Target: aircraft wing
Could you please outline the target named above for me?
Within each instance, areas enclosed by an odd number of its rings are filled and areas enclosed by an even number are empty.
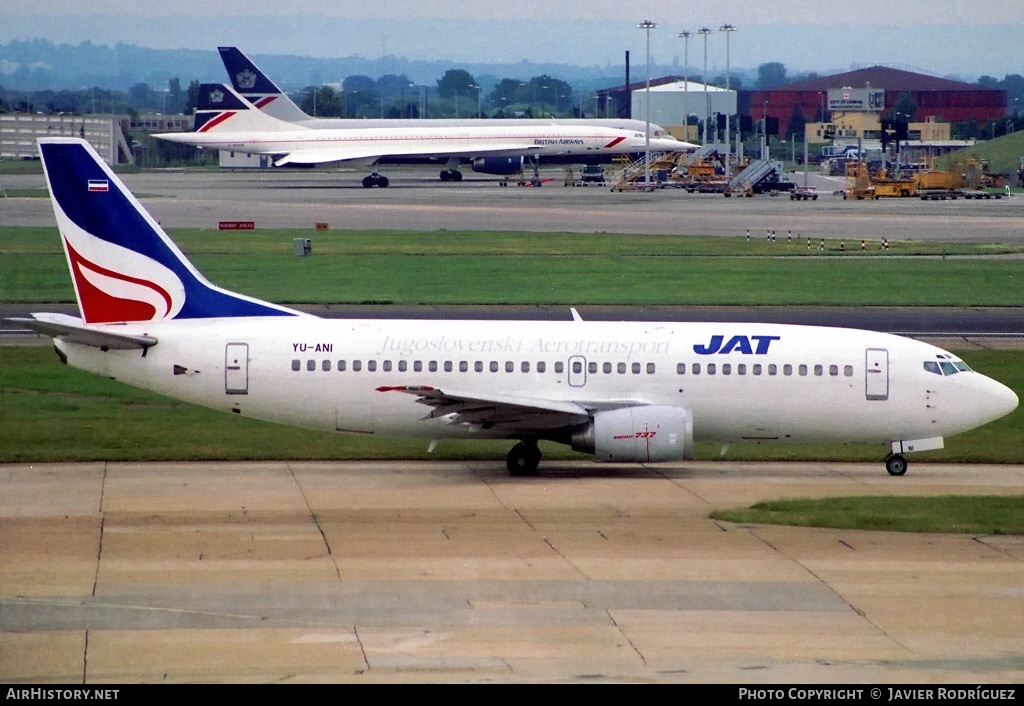
[[[539,150],[540,146],[525,146],[520,143],[494,144],[483,147],[465,147],[453,144],[450,150],[436,143],[419,145],[413,144],[403,144],[400,148],[388,147],[368,141],[356,141],[352,144],[328,145],[306,149],[299,149],[289,153],[275,161],[275,166],[283,166],[287,164],[318,164],[347,161],[378,159],[382,157],[409,157],[413,156],[428,157],[471,157],[494,154],[511,155],[527,155]]]
[[[521,430],[553,429],[585,422],[589,415],[587,409],[573,402],[459,391],[451,389],[442,389],[426,386],[383,386],[376,389],[380,392],[401,392],[417,396],[416,402],[432,408],[424,419],[446,417],[449,423],[479,426],[486,429],[501,427],[510,432]]]
[[[47,313],[33,313],[30,318],[12,317],[5,320],[25,326],[24,327],[43,335],[55,338],[59,337],[69,342],[105,349],[118,349],[122,350],[140,348],[144,350],[157,344],[157,339],[151,336],[122,334],[110,331],[108,327],[101,328],[85,324],[81,319],[63,314]]]

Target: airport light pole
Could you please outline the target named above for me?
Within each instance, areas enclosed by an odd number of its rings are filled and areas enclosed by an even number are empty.
[[[718,31],[726,33],[727,47],[726,92],[727,90],[726,100],[729,99],[728,93],[730,89],[730,34],[738,29],[730,24],[723,24]],[[731,151],[730,142],[730,113],[727,107],[726,111],[725,140],[726,145],[725,160],[725,174],[727,178],[730,176],[730,155]]]
[[[645,189],[649,190],[651,186],[650,161],[650,51],[650,30],[657,27],[656,23],[646,20],[637,26],[646,31],[646,77],[645,100]]]
[[[711,31],[708,27],[702,27],[697,33],[703,35],[704,39],[704,59],[703,70],[704,98],[705,106],[704,115],[702,119],[703,133],[702,144],[707,145],[707,139],[709,115],[708,89],[707,66],[707,38]]]
[[[683,140],[688,142],[688,119],[689,115],[688,108],[688,82],[689,78],[688,73],[689,69],[688,64],[688,40],[692,33],[688,31],[682,31],[677,36],[684,39],[684,87],[683,110],[683,125],[684,129],[683,136]]]
[[[478,119],[482,118],[481,86],[477,84],[470,84],[468,88],[476,88],[478,96]]]

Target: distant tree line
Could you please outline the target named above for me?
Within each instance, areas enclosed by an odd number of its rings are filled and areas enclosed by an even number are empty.
[[[562,80],[546,75],[537,76],[525,81],[513,79],[477,78],[464,69],[450,69],[434,85],[413,83],[404,75],[385,75],[376,80],[364,75],[347,76],[339,85],[308,86],[300,92],[298,103],[306,113],[319,117],[378,118],[502,117],[516,115],[531,117],[578,116],[585,112],[583,105],[593,105],[588,98],[593,93],[584,93]]]

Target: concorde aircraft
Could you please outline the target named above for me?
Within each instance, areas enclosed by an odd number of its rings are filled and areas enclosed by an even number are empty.
[[[200,88],[193,132],[155,134],[158,139],[201,147],[275,156],[275,166],[344,163],[373,166],[386,157],[394,160],[432,158],[449,159],[449,168],[440,176],[458,180],[450,165],[463,161],[469,161],[476,172],[510,175],[522,172],[525,159],[569,156],[580,159],[650,151],[662,153],[691,150],[697,146],[670,137],[650,138],[643,132],[596,126],[535,124],[512,125],[432,126],[422,125],[395,127],[318,129],[279,120],[263,113],[231,88],[222,84],[202,84]],[[374,171],[363,180],[364,187],[388,186],[389,180]]]
[[[959,357],[929,344],[884,333],[827,327],[742,323],[662,323],[570,321],[326,320],[220,288],[206,281],[87,143],[73,138],[43,138],[38,144],[81,315],[38,314],[12,321],[53,338],[58,357],[67,364],[173,397],[227,412],[295,426],[379,437],[415,437],[432,441],[453,438],[517,440],[506,460],[513,475],[531,475],[538,471],[540,439],[563,443],[608,462],[641,463],[687,459],[696,440],[739,441],[870,442],[885,446],[887,472],[900,476],[908,469],[904,453],[943,447],[943,438],[996,420],[1018,407],[1018,396],[1003,384],[971,370]]]
[[[641,120],[626,118],[425,118],[327,118],[310,116],[297,105],[246,55],[235,47],[219,47],[218,50],[234,90],[263,112],[281,120],[317,129],[371,127],[457,126],[556,125],[581,125],[605,127],[645,132],[654,137],[670,136],[663,126]]]

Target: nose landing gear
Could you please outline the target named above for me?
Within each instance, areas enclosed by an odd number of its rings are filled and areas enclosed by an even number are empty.
[[[905,474],[908,468],[908,464],[905,458],[899,454],[892,454],[886,457],[885,462],[886,469],[889,474],[893,476],[901,476]]]

